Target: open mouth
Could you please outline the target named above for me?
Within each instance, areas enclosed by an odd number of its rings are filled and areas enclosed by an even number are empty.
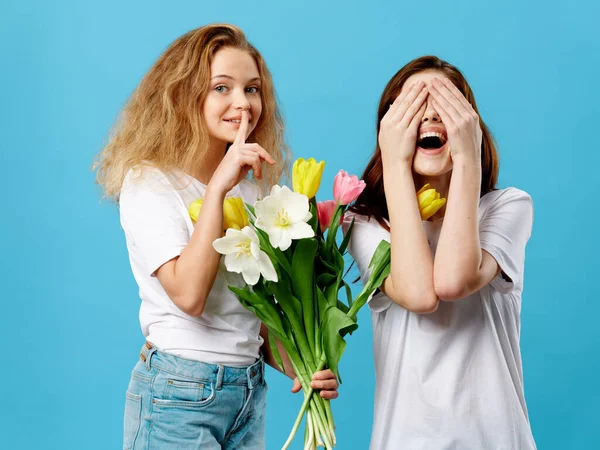
[[[224,121],[231,123],[237,123],[237,124],[241,123],[241,120],[235,119],[224,119]]]
[[[447,142],[447,138],[442,133],[436,132],[427,132],[420,135],[417,143],[419,147],[428,150],[434,150],[439,149]]]

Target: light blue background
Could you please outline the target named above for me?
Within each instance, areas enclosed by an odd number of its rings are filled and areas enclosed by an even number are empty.
[[[563,450],[600,448],[598,373],[600,369],[598,322],[598,211],[600,35],[597,24],[600,13],[597,1],[507,1],[490,4],[475,0],[412,2],[372,2],[126,1],[3,1],[0,7],[0,181],[1,195],[0,266],[2,309],[0,315],[0,447],[26,449],[115,449],[120,447],[125,388],[143,340],[137,317],[139,304],[115,205],[99,201],[100,193],[89,168],[120,108],[147,69],[172,40],[192,28],[215,21],[239,24],[265,57],[273,73],[287,124],[287,137],[297,156],[316,156],[327,160],[320,199],[329,198],[334,174],[341,168],[360,174],[373,148],[377,101],[387,81],[405,62],[424,54],[436,54],[462,68],[475,92],[481,114],[496,135],[501,155],[500,186],[515,185],[531,193],[535,204],[534,231],[528,247],[522,317],[522,347],[526,394],[533,431],[539,448]],[[362,310],[359,330],[351,338],[341,366],[344,382],[334,406],[339,449],[367,449],[370,435],[374,386],[369,312]],[[302,399],[289,393],[292,382],[269,369],[268,449],[281,448]]]

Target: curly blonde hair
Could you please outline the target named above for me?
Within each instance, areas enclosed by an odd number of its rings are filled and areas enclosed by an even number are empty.
[[[265,166],[262,180],[254,180],[265,192],[280,181],[283,174],[289,171],[290,153],[283,139],[284,124],[278,107],[271,75],[260,53],[247,40],[241,29],[229,24],[212,24],[190,31],[173,42],[144,77],[124,107],[104,149],[98,155],[92,168],[97,171],[97,181],[102,187],[106,196],[118,202],[121,187],[128,170],[142,163],[148,163],[162,170],[181,170],[187,173],[194,173],[203,160],[209,146],[209,134],[200,108],[208,92],[209,87],[211,62],[217,51],[225,47],[235,48],[248,52],[256,61],[261,81],[262,113],[256,126],[247,140],[257,143],[267,150],[276,162],[273,166]]]

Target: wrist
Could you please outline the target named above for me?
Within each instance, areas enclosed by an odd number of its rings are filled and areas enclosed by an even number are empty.
[[[463,152],[457,153],[452,155],[452,160],[454,165],[461,165],[467,167],[473,167],[481,170],[481,156],[479,152]]]
[[[215,197],[218,199],[224,200],[228,191],[225,187],[221,186],[212,180],[207,185],[205,193],[205,197]]]
[[[387,161],[382,164],[384,177],[387,175],[395,177],[412,177],[412,160],[407,160],[397,159],[387,162]]]

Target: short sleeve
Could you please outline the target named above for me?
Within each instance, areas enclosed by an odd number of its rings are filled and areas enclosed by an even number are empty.
[[[180,255],[189,242],[189,233],[185,215],[187,211],[176,189],[161,172],[156,169],[149,168],[144,170],[140,176],[133,177],[127,176],[120,194],[120,219],[129,247],[142,262],[148,275],[153,275],[156,270],[165,263]]]
[[[345,236],[353,219],[355,220],[350,240],[348,246],[348,251],[356,263],[363,286],[367,283],[372,271],[369,267],[372,258],[381,240],[385,240],[389,242],[390,238],[389,232],[376,222],[368,220],[366,217],[352,213],[347,213],[342,224],[342,229]],[[388,309],[392,302],[392,300],[380,291],[376,294],[371,296],[368,300],[368,304],[373,312],[382,312]]]
[[[501,272],[490,284],[493,288],[503,293],[511,292],[516,287],[521,289],[524,269],[525,247],[531,235],[533,219],[533,205],[531,197],[526,193],[515,188],[509,188],[504,190],[491,192],[482,198],[482,211],[480,221],[480,238],[481,248],[490,254],[497,262],[501,270],[510,280],[506,280]],[[487,200],[486,196],[490,196]]]

